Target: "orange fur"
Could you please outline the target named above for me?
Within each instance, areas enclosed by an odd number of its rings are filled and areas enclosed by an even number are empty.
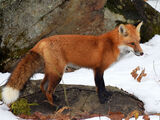
[[[57,35],[46,38],[38,42],[29,52],[37,55],[33,55],[27,54],[20,62],[13,72],[7,84],[8,85],[19,90],[22,88],[25,83],[39,66],[44,63],[45,77],[40,86],[42,92],[46,94],[47,99],[49,100],[50,104],[53,104],[52,94],[56,87],[59,83],[63,74],[64,69],[67,64],[71,63],[79,66],[93,69],[95,74],[95,81],[97,88],[98,95],[105,91],[105,87],[103,77],[103,73],[105,69],[106,69],[119,58],[120,52],[119,46],[128,46],[136,52],[141,55],[143,53],[141,48],[139,44],[140,39],[140,35],[139,31],[142,24],[140,24],[136,27],[130,24],[124,25],[123,24],[108,33],[103,34],[99,36],[81,35]],[[47,80],[49,82],[46,92],[43,87]],[[103,99],[105,93],[99,96],[100,99]],[[38,62],[33,63],[34,59]],[[104,100],[99,100],[103,103]]]
[[[30,52],[26,54],[24,58],[20,60],[20,61],[17,65],[15,69],[12,73],[8,81],[7,86],[9,86],[19,90],[21,90],[27,81],[35,72],[39,70],[43,67],[44,67],[43,58],[40,58],[42,57],[38,54],[32,51],[30,51]]]

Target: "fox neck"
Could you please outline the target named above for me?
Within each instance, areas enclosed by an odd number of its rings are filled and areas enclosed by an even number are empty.
[[[101,35],[104,45],[104,50],[105,48],[108,52],[112,52],[112,56],[113,55],[112,57],[114,57],[115,61],[116,60],[120,57],[118,57],[120,52],[118,46],[119,45],[118,38],[118,33],[117,29],[115,29],[111,31]]]
[[[110,45],[110,50],[111,48],[113,52],[114,50],[116,54],[114,55],[118,61],[120,58],[121,60],[122,56],[123,56],[129,52],[126,50],[128,47],[120,44],[118,29],[115,29],[107,33],[103,34],[103,38],[104,36],[106,41],[107,39],[107,41]]]
[[[119,37],[118,28],[115,29],[102,35],[103,36],[104,36],[107,41],[111,43],[111,45],[115,46],[115,47],[119,46],[120,42],[119,44]]]

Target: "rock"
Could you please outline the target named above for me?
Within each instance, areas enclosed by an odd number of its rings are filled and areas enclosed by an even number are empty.
[[[14,65],[18,58],[22,56],[36,43],[41,39],[48,36],[56,34],[95,34],[93,35],[99,34],[105,31],[104,27],[103,16],[103,10],[104,0],[100,2],[96,0],[43,0],[27,1],[15,0],[14,2],[10,2],[4,1],[1,2],[2,6],[1,7],[2,19],[0,23],[3,22],[1,30],[0,28],[1,44],[0,50],[4,51],[0,53],[1,56],[5,56],[0,60],[1,71],[9,71]]]
[[[143,1],[145,0],[124,0],[126,1],[120,0],[107,0],[105,7],[110,10],[109,13],[111,14],[105,14],[107,17],[108,19],[110,15],[110,21],[112,21],[116,22],[117,23],[130,23],[134,24],[139,21],[143,21],[144,23],[142,27],[141,34],[141,41],[142,43],[146,42],[150,39],[156,34],[160,34],[160,13],[153,8],[146,2]]]
[[[85,34],[98,35],[111,30],[116,26],[121,23],[136,23],[143,20],[144,24],[142,27],[141,38],[142,36],[142,42],[146,42],[154,35],[160,33],[160,14],[145,2],[142,0],[124,0],[126,1],[118,0],[36,0],[32,1],[26,0],[1,0],[0,3],[0,57],[0,72],[12,71],[12,70],[20,58],[40,40],[46,37],[57,34]]]
[[[35,102],[39,104],[38,106],[32,106],[32,114],[36,111],[41,112],[44,114],[49,114],[57,111],[57,110],[62,108],[66,106],[70,107],[71,111],[71,112],[73,116],[85,112],[91,114],[98,114],[105,115],[109,112],[120,112],[126,115],[135,110],[141,111],[140,115],[144,113],[144,106],[143,102],[134,96],[124,91],[114,87],[108,86],[107,85],[107,90],[111,93],[113,94],[110,100],[104,104],[100,104],[99,101],[98,97],[96,93],[95,87],[78,85],[58,85],[54,95],[54,102],[57,106],[58,107],[54,107],[47,102],[45,95],[41,92],[39,87],[40,81],[29,81],[26,86],[26,87],[22,92],[21,97],[25,97],[28,101],[32,103]],[[66,91],[66,97],[65,95],[64,88]],[[31,93],[28,91],[32,91]]]

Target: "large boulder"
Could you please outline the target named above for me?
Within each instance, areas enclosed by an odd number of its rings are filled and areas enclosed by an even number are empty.
[[[121,23],[136,23],[143,20],[144,24],[142,28],[142,42],[149,40],[153,35],[160,32],[160,14],[145,2],[142,0],[124,0],[126,1],[118,0],[31,0],[1,0],[0,3],[0,57],[0,71],[2,72],[11,71],[14,66],[21,57],[40,40],[46,37],[57,34],[85,34],[98,35],[111,30],[117,25]]]

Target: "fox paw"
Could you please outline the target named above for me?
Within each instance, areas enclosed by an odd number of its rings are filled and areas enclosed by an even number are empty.
[[[102,92],[97,96],[99,96],[99,100],[101,104],[103,104],[107,102],[109,102],[107,101],[111,98],[112,94],[106,91]]]

